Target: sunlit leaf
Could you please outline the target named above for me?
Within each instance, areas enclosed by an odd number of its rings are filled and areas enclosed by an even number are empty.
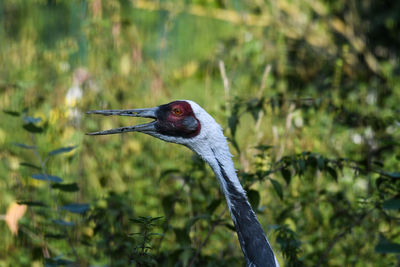
[[[79,191],[79,187],[78,187],[77,183],[70,183],[68,184],[52,184],[51,187],[55,189],[58,189],[65,192],[75,192]]]
[[[32,146],[20,143],[11,143],[15,146],[17,146],[21,148],[28,149],[36,149],[36,146]]]
[[[18,221],[22,218],[25,213],[27,209],[27,205],[22,205],[14,202],[10,204],[8,208],[4,219],[9,228],[13,235],[17,235],[18,233]]]
[[[277,181],[271,178],[270,179],[270,180],[275,190],[280,198],[283,199],[283,192],[281,184]]]
[[[48,154],[51,156],[63,153],[66,153],[71,151],[77,147],[75,146],[71,146],[67,147],[63,147],[49,152]]]
[[[57,176],[48,175],[40,174],[34,174],[30,176],[33,178],[39,180],[48,181],[46,180],[53,182],[59,183],[63,181],[62,178],[61,178]]]
[[[396,210],[400,209],[400,198],[395,198],[387,200],[382,203],[382,207],[385,209],[392,210]]]
[[[70,212],[75,213],[81,214],[86,212],[90,207],[90,205],[89,204],[85,204],[73,203],[71,204],[65,205],[61,207],[61,210],[65,210]]]

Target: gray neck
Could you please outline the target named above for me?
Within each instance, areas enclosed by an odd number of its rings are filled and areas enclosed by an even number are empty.
[[[222,176],[226,184],[226,188],[228,193],[225,197],[230,199],[230,205],[231,203],[230,211],[242,250],[245,257],[247,266],[260,266],[276,267],[276,261],[275,256],[262,228],[258,220],[247,199],[247,195],[238,191],[233,183],[224,170],[224,166],[217,160],[220,170],[220,174],[215,174]]]
[[[213,148],[207,153],[203,153],[196,151],[201,155],[208,155],[202,158],[209,163],[218,179],[227,202],[230,212],[238,237],[240,245],[246,260],[246,266],[271,267],[279,267],[272,249],[256,216],[248,201],[246,194],[239,181],[234,168],[227,144],[226,148],[220,149],[223,147]]]

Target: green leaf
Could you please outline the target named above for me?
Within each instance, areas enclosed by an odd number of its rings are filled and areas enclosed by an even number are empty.
[[[385,209],[392,210],[396,210],[400,209],[400,198],[395,198],[387,200],[382,203],[382,207]]]
[[[48,175],[40,174],[34,174],[30,176],[33,178],[39,180],[47,181],[48,180],[52,182],[54,182],[59,183],[63,181],[62,178],[61,178],[57,176]]]
[[[174,228],[175,238],[176,236],[176,241],[183,247],[189,247],[191,243],[191,240],[188,232],[186,228]]]
[[[161,216],[157,217],[145,216],[141,216],[137,217],[129,219],[131,221],[135,223],[141,224],[144,225],[155,225],[154,223],[163,218],[165,217]]]
[[[49,258],[45,259],[45,267],[60,266],[73,266],[75,262],[57,257],[55,258]]]
[[[250,189],[250,190],[247,191],[247,196],[249,201],[251,205],[254,210],[257,210],[258,207],[260,202],[260,195],[258,191]]]
[[[148,217],[150,222],[153,223],[158,221],[164,218],[164,216],[152,217],[148,216],[150,217]]]
[[[206,209],[208,214],[212,215],[221,203],[221,199],[219,197],[218,199],[214,199],[210,204],[209,203]]]
[[[270,149],[274,147],[275,146],[267,145],[259,145],[254,148],[261,151],[265,151]]]
[[[381,241],[380,244],[379,242],[375,248],[375,251],[379,253],[400,253],[400,244],[396,243],[392,243],[387,241]]]
[[[16,111],[7,110],[3,110],[3,112],[9,115],[17,117],[20,116],[20,113]]]
[[[336,170],[331,167],[327,166],[326,165],[326,169],[327,171],[333,179],[337,182],[338,180],[338,178]]]
[[[78,187],[77,183],[70,183],[68,184],[52,184],[51,187],[55,189],[58,189],[65,192],[75,192],[79,191],[79,187]]]
[[[234,232],[236,232],[236,230],[234,226],[235,225],[233,225],[230,223],[226,223],[222,225],[224,226],[230,230]]]
[[[301,160],[298,160],[298,165],[301,173],[303,173],[305,171],[306,167],[305,161],[303,159],[299,159]]]
[[[325,164],[324,158],[320,156],[318,156],[317,159],[317,165],[319,170],[322,170],[324,168]]]
[[[386,180],[387,180],[387,177],[384,177],[380,176],[375,182],[377,188],[379,189],[380,185]]]
[[[17,146],[21,148],[28,149],[36,149],[36,146],[32,146],[20,143],[11,143],[15,146]]]
[[[287,184],[289,184],[291,180],[291,173],[289,169],[285,168],[283,168],[282,170],[281,168],[281,173]]]
[[[283,199],[283,192],[281,184],[277,181],[271,178],[270,179],[271,183],[272,183],[275,190],[280,198]]]
[[[232,139],[228,138],[228,141],[232,143],[231,144],[234,146],[235,150],[239,153],[237,154],[240,154],[240,150],[241,151],[239,146],[237,142],[234,138]]]
[[[68,237],[64,234],[55,234],[47,233],[46,235],[45,233],[45,238],[58,239],[64,239]]]
[[[23,166],[38,170],[42,169],[40,167],[30,163],[24,162],[20,163],[21,166]]]
[[[62,220],[57,219],[53,219],[52,221],[57,224],[63,226],[74,226],[75,224],[74,222],[70,222]]]
[[[175,173],[180,174],[181,172],[181,170],[179,169],[168,169],[163,171],[162,171],[160,175],[161,178],[166,177],[170,175]]]
[[[398,179],[400,178],[400,172],[382,172],[382,174],[388,177]]]
[[[26,123],[28,124],[24,124],[23,127],[26,131],[33,133],[41,133],[43,132],[43,128],[37,126],[32,123]]]
[[[169,194],[171,195],[164,196],[161,201],[162,207],[165,215],[167,216],[171,214],[172,214],[174,208],[174,204],[176,200],[176,198],[175,194]]]
[[[190,232],[191,227],[199,220],[204,219],[209,219],[210,217],[209,215],[201,214],[202,215],[198,215],[190,218],[186,221],[186,225],[185,226],[188,232]]]
[[[71,151],[77,147],[75,146],[70,146],[68,147],[64,147],[57,149],[54,150],[49,152],[48,154],[51,156],[63,153],[66,153]]]
[[[42,207],[46,207],[47,205],[45,203],[38,201],[17,201],[18,204],[21,205],[33,206]]]
[[[34,124],[42,121],[43,120],[39,117],[37,118],[26,116],[23,117],[23,118],[26,123],[30,123]]]
[[[235,115],[237,114],[233,114],[229,117],[228,121],[228,125],[231,131],[233,137],[234,136],[235,136],[237,126],[239,122],[239,120],[237,116]]]
[[[86,212],[90,207],[90,205],[89,204],[85,204],[73,203],[71,204],[65,205],[61,207],[61,210],[65,210],[70,212],[73,213],[81,214]]]

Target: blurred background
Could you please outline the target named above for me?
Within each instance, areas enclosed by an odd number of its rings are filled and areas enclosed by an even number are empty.
[[[400,92],[400,2],[363,0],[273,0],[269,1],[185,0],[146,1],[142,0],[1,0],[0,5],[0,213],[0,266],[244,266],[244,261],[223,196],[211,170],[187,148],[163,142],[141,134],[93,137],[84,136],[85,132],[143,123],[141,119],[84,116],[88,109],[118,109],[152,107],[179,99],[190,99],[201,105],[220,123],[229,139],[239,177],[282,266],[400,266],[400,169],[400,118],[399,114]]]

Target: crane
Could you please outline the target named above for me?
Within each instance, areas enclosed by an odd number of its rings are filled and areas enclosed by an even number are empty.
[[[226,200],[237,234],[240,245],[246,261],[246,266],[269,267],[280,267],[264,232],[258,220],[256,215],[248,201],[245,191],[241,185],[236,173],[226,138],[223,133],[221,126],[202,108],[195,102],[188,100],[179,100],[152,108],[117,110],[96,110],[88,111],[87,114],[113,115],[139,117],[155,119],[148,123],[89,133],[87,135],[99,135],[118,134],[128,132],[141,132],[165,141],[180,144],[186,146],[199,155],[203,160],[209,164],[216,176]]]

